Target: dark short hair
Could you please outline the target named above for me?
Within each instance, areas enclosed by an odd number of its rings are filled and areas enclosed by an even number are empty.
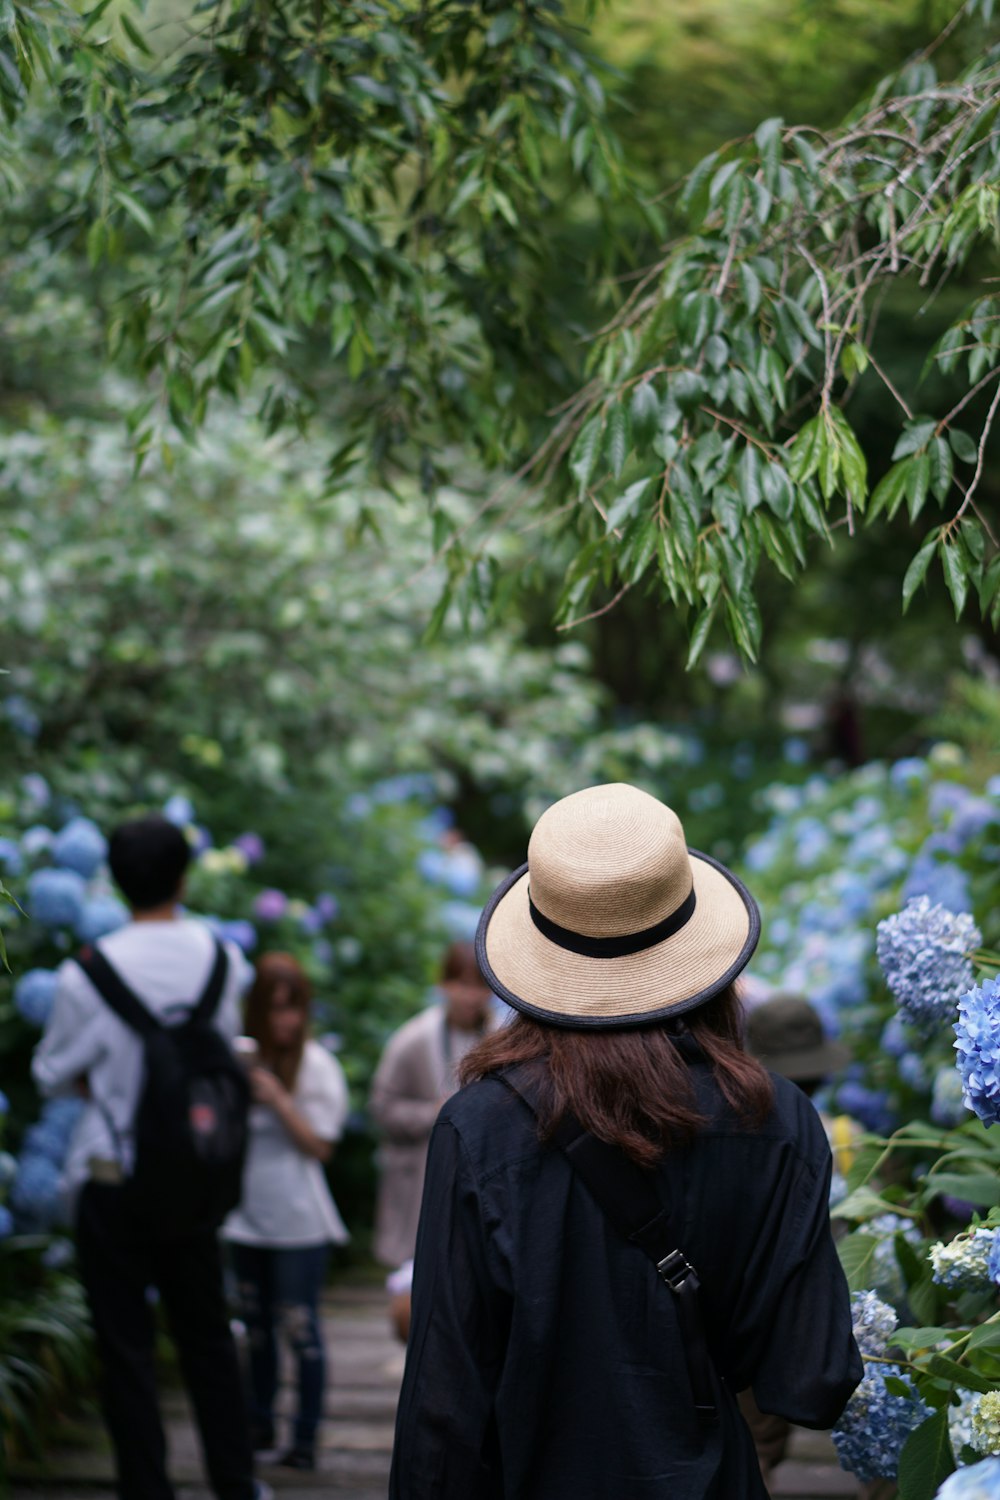
[[[452,941],[446,950],[442,964],[440,982],[445,983],[456,981],[473,982],[481,982],[485,985],[478,966],[474,943],[466,941]]]
[[[180,829],[161,815],[152,815],[124,822],[111,834],[108,857],[112,875],[130,907],[139,911],[155,908],[177,896],[191,857],[189,844]]]

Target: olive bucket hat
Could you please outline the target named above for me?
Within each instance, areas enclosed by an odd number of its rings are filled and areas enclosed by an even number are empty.
[[[687,846],[681,821],[669,807],[635,786],[616,783],[587,788],[555,803],[539,818],[529,841],[527,862],[502,882],[481,914],[475,948],[482,973],[494,992],[516,1009],[546,1023],[574,1028],[617,1028],[653,1023],[699,1007],[731,983],[748,963],[760,935],[760,916],[755,902],[741,882],[719,862]]]

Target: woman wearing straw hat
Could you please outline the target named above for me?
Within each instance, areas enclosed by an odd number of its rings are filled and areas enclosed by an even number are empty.
[[[610,784],[577,793],[552,806],[534,827],[526,864],[501,884],[482,915],[476,949],[485,979],[520,1014],[465,1059],[465,1088],[444,1106],[432,1137],[417,1249],[409,1353],[398,1414],[389,1500],[766,1500],[767,1492],[734,1393],[752,1385],[759,1407],[813,1428],[832,1426],[863,1372],[852,1336],[848,1293],[830,1236],[827,1206],[831,1156],[821,1125],[804,1094],[745,1054],[734,982],[756,948],[760,918],[751,896],[729,870],[687,846],[680,821],[669,808],[634,787]]]

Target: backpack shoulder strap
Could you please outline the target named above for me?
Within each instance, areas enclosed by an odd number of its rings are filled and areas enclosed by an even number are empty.
[[[224,945],[218,937],[213,935],[215,953],[212,968],[201,995],[191,1013],[190,1022],[205,1024],[211,1020],[219,1006],[228,973],[229,964]]]
[[[76,958],[77,963],[110,1009],[128,1026],[145,1040],[162,1030],[160,1023],[142,1003],[97,947],[87,947]]]
[[[653,1174],[639,1167],[618,1148],[602,1141],[584,1128],[573,1115],[566,1114],[554,1133],[553,1142],[561,1149],[596,1202],[622,1236],[637,1245],[654,1264],[656,1271],[675,1296],[693,1395],[700,1423],[713,1428],[718,1421],[712,1363],[707,1344],[699,1299],[700,1282],[695,1271],[676,1244]],[[531,1069],[523,1064],[494,1075],[537,1114]]]

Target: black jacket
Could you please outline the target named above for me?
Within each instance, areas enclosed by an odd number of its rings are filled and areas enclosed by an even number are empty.
[[[724,1378],[719,1428],[706,1432],[697,1426],[672,1295],[644,1254],[617,1234],[559,1149],[540,1145],[534,1115],[501,1083],[490,1078],[464,1089],[444,1106],[432,1137],[416,1253],[410,1342],[397,1422],[389,1500],[767,1500],[751,1440],[731,1394],[752,1384],[760,1408],[819,1429],[833,1425],[863,1372],[852,1334],[848,1291],[829,1231],[830,1148],[811,1102],[788,1081],[775,1077],[775,1105],[764,1128],[750,1133],[729,1112],[705,1063],[692,1067],[701,1112],[709,1122],[691,1146],[668,1155],[659,1172],[677,1241],[701,1277],[704,1315],[716,1368]]]

